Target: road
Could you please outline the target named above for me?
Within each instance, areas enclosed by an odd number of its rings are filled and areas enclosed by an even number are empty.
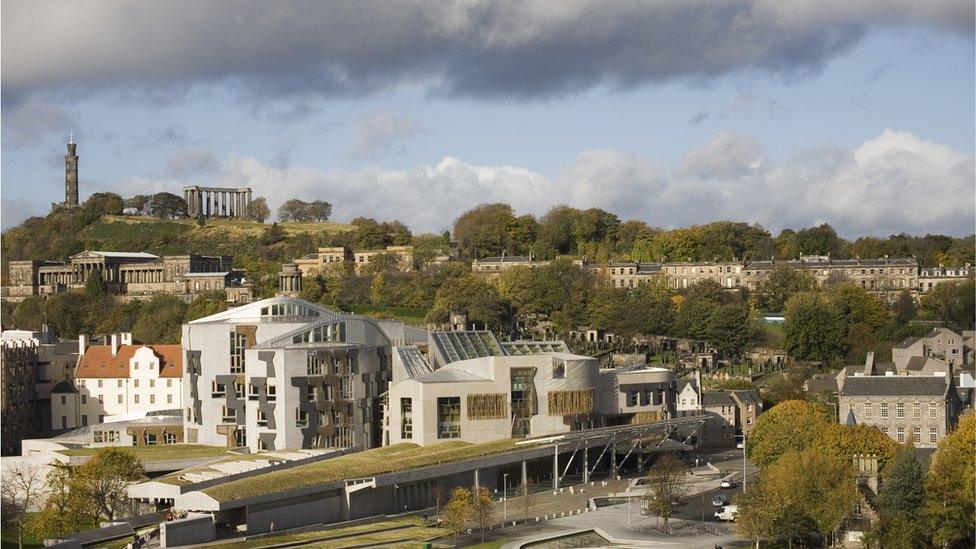
[[[720,509],[712,506],[712,498],[718,494],[724,494],[731,503],[735,496],[742,491],[742,480],[743,462],[741,449],[732,449],[710,453],[705,456],[706,460],[716,466],[724,473],[735,473],[736,487],[729,489],[718,489],[683,499],[680,506],[675,511],[673,517],[688,520],[693,520],[709,522],[721,522],[714,518],[714,513]],[[749,482],[755,476],[756,468],[750,463],[746,461],[747,487]]]

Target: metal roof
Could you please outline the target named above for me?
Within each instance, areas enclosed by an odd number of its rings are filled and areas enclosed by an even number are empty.
[[[435,348],[445,364],[457,361],[492,356],[501,356],[505,354],[492,331],[467,331],[431,332],[430,336]]]

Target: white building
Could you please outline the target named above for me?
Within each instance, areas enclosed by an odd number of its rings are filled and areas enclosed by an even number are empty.
[[[51,417],[55,429],[72,429],[104,422],[106,417],[141,415],[149,412],[182,408],[183,353],[180,345],[153,345],[133,344],[131,333],[111,334],[109,345],[89,345],[85,335],[79,338],[79,358],[73,381],[61,381],[51,391]]]
[[[340,313],[296,297],[274,297],[229,310],[184,324],[182,340],[187,362],[184,391],[184,422],[186,442],[226,446],[248,446],[252,451],[291,448],[373,447],[380,444],[381,427],[379,395],[386,390],[390,372],[391,341],[379,324],[368,318]]]
[[[556,352],[511,356],[485,356],[455,361],[437,369],[432,368],[414,346],[397,347],[394,357],[394,384],[390,386],[388,404],[387,443],[410,442],[425,445],[451,439],[480,443],[499,439],[549,435],[602,426],[651,421],[672,417],[674,408],[674,384],[672,371],[661,368],[633,367],[601,370],[597,359],[563,352]]]

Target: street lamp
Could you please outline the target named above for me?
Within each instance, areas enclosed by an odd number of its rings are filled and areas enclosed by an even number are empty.
[[[743,494],[746,490],[747,477],[746,464],[746,435],[744,430],[743,432],[743,472],[742,470],[743,478],[743,487],[742,485]]]
[[[509,475],[508,473],[504,473],[503,476],[503,520],[507,520],[507,478]]]

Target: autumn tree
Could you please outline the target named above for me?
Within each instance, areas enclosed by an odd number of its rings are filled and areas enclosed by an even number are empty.
[[[433,306],[428,312],[427,319],[430,322],[442,323],[447,321],[452,311],[462,310],[467,312],[469,321],[484,325],[493,328],[501,327],[506,312],[504,303],[495,287],[476,275],[468,275],[461,278],[448,279],[437,291]]]
[[[16,532],[18,549],[23,549],[23,535],[27,527],[26,523],[28,514],[37,504],[44,486],[44,476],[38,468],[26,463],[8,468],[4,473],[0,485],[0,510],[4,530],[12,529]]]
[[[763,311],[774,312],[782,312],[788,300],[794,293],[810,291],[816,289],[816,280],[811,274],[803,270],[782,266],[772,270],[768,275],[759,282],[755,294],[756,306]]]
[[[829,411],[823,405],[799,400],[790,400],[781,403],[760,415],[747,440],[746,449],[749,458],[760,467],[770,465],[787,452],[803,451],[822,436],[822,432],[834,423]]]
[[[248,203],[246,215],[249,218],[259,223],[264,223],[264,221],[270,217],[270,209],[265,198],[263,197],[257,197]]]
[[[669,453],[659,457],[650,468],[647,475],[649,492],[644,497],[649,509],[663,521],[664,530],[667,530],[669,520],[674,511],[674,502],[684,496],[686,489],[684,479],[687,468],[683,462],[673,454]]]
[[[151,198],[151,195],[136,195],[130,198],[126,198],[123,202],[124,208],[133,208],[142,212]]]
[[[484,543],[485,539],[485,532],[491,527],[493,498],[491,492],[487,487],[481,486],[472,494],[472,513],[479,528],[481,535],[481,542]]]
[[[806,292],[793,295],[786,303],[784,310],[785,322],[783,328],[783,349],[793,357],[800,360],[830,361],[843,355],[846,349],[846,333],[843,317],[821,293]]]
[[[165,192],[161,192],[153,195],[146,207],[147,213],[152,216],[164,219],[175,219],[188,217],[188,206],[186,202],[183,198],[171,193]]]
[[[121,196],[115,193],[109,192],[98,192],[91,195],[82,205],[82,209],[95,215],[121,215],[124,207],[124,202]]]
[[[452,491],[450,499],[444,508],[444,516],[443,523],[446,529],[452,534],[454,546],[457,547],[457,538],[464,530],[473,513],[472,498],[472,492],[466,488],[462,487],[457,487]]]
[[[976,462],[974,462],[974,448],[976,448],[976,414],[969,412],[961,417],[955,430],[949,434],[940,442],[932,460],[925,486],[925,496],[924,515],[928,522],[934,544],[943,547],[966,540],[972,541],[976,511],[973,495],[973,487],[976,483]]]
[[[893,440],[876,426],[864,424],[848,425],[836,422],[832,422],[821,431],[820,435],[812,445],[824,452],[830,453],[850,460],[856,455],[868,454],[878,456],[879,466],[884,467],[896,454],[898,446]]]
[[[98,511],[86,494],[72,466],[56,461],[46,477],[47,491],[43,508],[28,521],[29,529],[33,536],[39,538],[62,538],[69,534],[95,527],[97,523]]]
[[[511,230],[515,225],[515,218],[511,206],[502,203],[482,204],[464,213],[454,221],[454,238],[457,242],[461,256],[469,258],[480,258],[488,256],[498,256],[504,253],[512,254],[514,250]]]

